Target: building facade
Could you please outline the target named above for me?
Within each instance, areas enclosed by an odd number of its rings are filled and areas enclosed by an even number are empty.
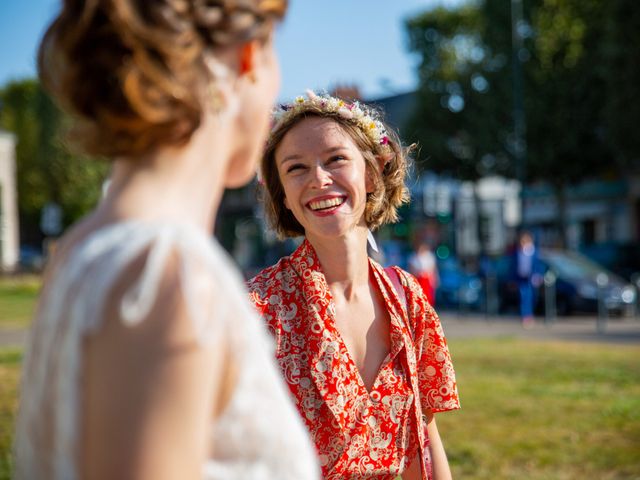
[[[16,141],[14,135],[0,129],[0,271],[13,271],[18,268],[19,258],[19,229],[17,199],[16,176],[15,147]]]

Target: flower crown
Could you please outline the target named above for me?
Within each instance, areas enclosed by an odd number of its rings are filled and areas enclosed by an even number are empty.
[[[350,103],[338,98],[325,94],[317,94],[310,90],[306,92],[307,98],[299,96],[294,99],[293,103],[287,104],[281,104],[275,108],[272,114],[273,122],[272,131],[275,131],[283,123],[314,106],[324,112],[330,113],[334,113],[345,119],[350,120],[356,125],[377,145],[388,146],[389,142],[389,138],[386,130],[382,122],[378,119],[375,111],[357,101]]]

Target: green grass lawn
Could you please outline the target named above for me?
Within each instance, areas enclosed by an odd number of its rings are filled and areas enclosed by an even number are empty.
[[[456,479],[559,480],[593,479],[597,480],[640,479],[640,346],[555,342],[538,342],[508,338],[451,340],[450,345],[457,373],[463,410],[438,415],[438,423]],[[14,348],[0,348],[0,479],[10,478],[10,446],[15,412],[21,351]],[[37,279],[11,283],[0,281],[0,326],[27,326],[39,287]]]
[[[456,479],[545,479],[554,480],[599,479],[640,479],[640,347],[558,342],[538,342],[510,339],[452,340],[450,344],[458,378],[462,410],[438,415],[438,423]]]
[[[41,286],[41,280],[39,276],[31,275],[26,276],[8,277],[0,277],[0,328],[14,328],[27,326],[32,316],[35,305],[35,301]]]
[[[0,479],[9,479],[11,470],[11,447],[13,428],[13,422],[17,406],[17,393],[21,355],[20,349],[14,348],[2,348],[0,351]]]

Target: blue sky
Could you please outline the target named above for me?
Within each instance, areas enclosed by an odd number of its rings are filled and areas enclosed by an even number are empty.
[[[357,85],[366,100],[412,90],[416,85],[415,65],[418,59],[408,53],[403,22],[408,16],[437,5],[459,5],[463,0],[290,0],[290,7],[286,21],[280,26],[276,39],[282,71],[281,99],[290,98],[303,92],[306,88],[328,89],[337,84]],[[0,7],[0,87],[11,80],[35,75],[35,51],[45,28],[58,9],[59,0],[2,0]]]

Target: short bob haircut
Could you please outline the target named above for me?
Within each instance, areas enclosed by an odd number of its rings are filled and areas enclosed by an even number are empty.
[[[410,154],[415,145],[404,147],[401,143],[397,133],[384,124],[389,142],[385,145],[377,144],[353,121],[342,116],[336,112],[327,111],[316,105],[308,104],[299,112],[277,125],[270,135],[260,166],[263,183],[263,199],[266,219],[280,239],[305,235],[304,229],[289,209],[284,206],[285,194],[279,175],[275,160],[275,151],[285,136],[292,128],[303,120],[310,117],[329,118],[336,122],[353,140],[365,159],[368,174],[371,174],[374,182],[374,191],[368,194],[365,209],[365,220],[370,230],[374,230],[382,225],[396,222],[398,218],[397,208],[409,201],[409,193],[405,181],[410,163]],[[380,160],[386,162],[380,172]]]

